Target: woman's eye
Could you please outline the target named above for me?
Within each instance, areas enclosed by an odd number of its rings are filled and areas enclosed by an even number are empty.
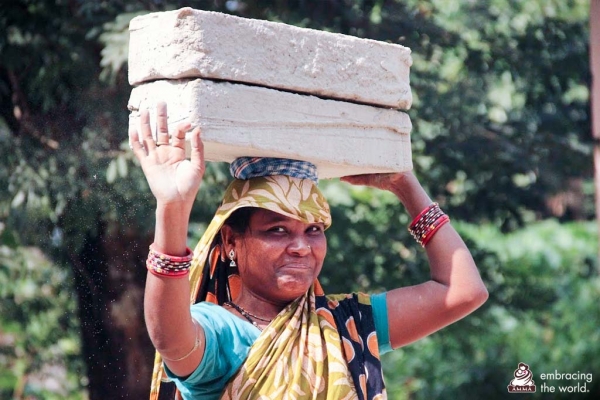
[[[318,233],[322,232],[322,228],[319,226],[316,225],[314,226],[309,227],[308,232],[314,233]]]
[[[269,229],[270,232],[283,233],[285,232],[285,229],[283,227],[277,226]]]

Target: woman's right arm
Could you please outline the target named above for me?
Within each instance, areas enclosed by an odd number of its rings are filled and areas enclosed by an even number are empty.
[[[143,110],[140,117],[141,139],[136,129],[130,129],[129,136],[130,144],[136,157],[140,163],[151,190],[157,201],[155,234],[153,249],[157,252],[173,256],[182,256],[186,255],[187,236],[190,213],[205,170],[203,148],[199,127],[193,131],[191,137],[191,160],[185,158],[185,132],[190,128],[190,124],[180,124],[169,138],[166,106],[163,102],[157,106],[157,142],[152,137],[148,112]],[[178,376],[187,376],[195,370],[202,359],[204,351],[204,331],[192,318],[190,311],[190,292],[188,276],[180,277],[161,277],[148,272],[144,300],[144,314],[149,335],[155,347],[171,371]],[[168,143],[170,139],[170,145],[158,145],[155,143]]]

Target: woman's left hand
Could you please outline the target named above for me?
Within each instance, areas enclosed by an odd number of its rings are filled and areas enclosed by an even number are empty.
[[[412,171],[397,173],[367,174],[342,177],[340,180],[354,185],[363,185],[389,191],[395,194],[405,207],[411,217],[418,215],[421,210],[431,204],[431,200]]]
[[[363,185],[385,190],[391,191],[395,193],[408,183],[416,179],[412,171],[406,171],[408,172],[396,173],[381,173],[357,175],[341,177],[340,180],[354,185]]]

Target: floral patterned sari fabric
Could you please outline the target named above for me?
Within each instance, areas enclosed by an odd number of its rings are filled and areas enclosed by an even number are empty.
[[[323,296],[317,283],[314,290],[289,305],[278,316],[262,333],[252,347],[246,361],[227,386],[221,399],[382,399],[386,398],[381,371],[377,341],[368,294],[360,294],[333,296]]]
[[[225,388],[222,399],[381,399],[386,398],[375,330],[369,296],[364,294],[325,296],[319,284],[317,280],[309,292],[286,307],[265,329],[251,348],[247,359]],[[307,223],[322,222],[326,228],[332,224],[327,202],[312,180],[276,175],[242,180],[234,180],[228,188],[221,205],[196,248],[190,276],[191,302],[208,301],[218,304],[236,298],[242,284],[236,268],[232,268],[220,258],[219,232],[225,220],[236,210],[242,207],[256,207],[270,210]],[[173,383],[166,381],[160,356],[156,353],[150,398],[154,400],[181,398]]]

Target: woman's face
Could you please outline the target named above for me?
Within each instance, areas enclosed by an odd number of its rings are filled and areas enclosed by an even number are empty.
[[[233,245],[240,275],[245,290],[250,290],[254,295],[270,302],[281,303],[287,303],[297,298],[305,293],[320,273],[326,253],[327,247],[323,223],[305,223],[265,209],[257,209],[250,217],[248,228],[243,235],[234,235]]]

